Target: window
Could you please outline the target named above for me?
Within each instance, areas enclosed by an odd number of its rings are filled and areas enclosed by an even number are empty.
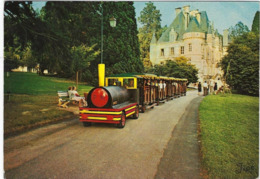
[[[189,50],[191,53],[192,49],[192,44],[190,42],[189,46]]]
[[[181,54],[184,54],[184,46],[181,46]]]
[[[115,86],[116,85],[116,81],[118,81],[118,79],[108,79],[108,86]]]
[[[164,49],[161,49],[161,56],[164,56]]]
[[[171,51],[170,54],[173,55],[174,55],[174,47],[171,47]]]
[[[123,86],[127,88],[133,88],[134,86],[134,79],[124,79],[123,82]]]

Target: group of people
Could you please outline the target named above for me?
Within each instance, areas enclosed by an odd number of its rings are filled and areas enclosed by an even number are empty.
[[[78,89],[74,86],[71,87],[71,85],[68,89],[68,93],[70,101],[71,100],[76,101],[78,102],[80,107],[85,106],[87,106],[87,101],[86,103],[85,97],[81,97],[78,93],[77,90]]]
[[[199,82],[198,87],[198,94],[199,96],[202,90],[202,86],[203,87],[203,96],[205,96],[209,94],[209,93],[212,94],[216,94],[217,89],[218,91],[218,86],[216,81],[215,83],[212,79],[208,85],[207,81],[204,81],[203,86],[202,85],[201,82]]]

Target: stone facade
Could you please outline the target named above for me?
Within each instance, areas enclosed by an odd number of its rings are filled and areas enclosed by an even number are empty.
[[[199,10],[192,10],[191,12],[189,6],[185,6],[182,8],[175,8],[176,16],[173,22],[157,41],[154,35],[150,44],[150,59],[153,65],[158,64],[164,63],[165,60],[173,60],[177,57],[183,56],[189,59],[191,64],[193,64],[198,68],[199,72],[198,76],[200,82],[211,79],[216,80],[221,80],[222,72],[218,65],[225,52],[225,49],[228,44],[227,39],[228,31],[224,31],[224,37],[222,37],[214,27],[214,24],[208,20],[207,14],[205,11],[199,12]]]

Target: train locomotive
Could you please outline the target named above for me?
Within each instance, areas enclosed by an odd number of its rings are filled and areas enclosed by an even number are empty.
[[[144,112],[147,108],[152,108],[162,102],[178,97],[186,95],[186,89],[187,79],[181,79],[170,77],[162,77],[151,74],[128,73],[126,74],[120,74],[114,75],[104,78],[104,85],[94,88],[88,93],[87,100],[87,106],[80,107],[80,114],[79,119],[83,124],[85,126],[89,126],[93,123],[109,123],[116,124],[118,128],[124,128],[126,123],[126,118],[131,117],[134,119],[138,119],[139,115],[139,111]]]

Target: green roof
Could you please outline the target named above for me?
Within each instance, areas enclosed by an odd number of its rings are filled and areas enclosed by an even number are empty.
[[[203,32],[199,26],[199,23],[195,17],[192,17],[189,23],[188,27],[185,32],[187,33],[188,32]]]
[[[137,75],[143,75],[143,73],[123,73],[119,74],[114,74],[107,77],[137,77]]]
[[[206,11],[202,11],[201,14],[201,16],[200,27],[203,32],[207,32],[208,30],[209,25],[209,21]]]
[[[177,34],[177,39],[175,40],[181,40],[185,31],[185,18],[183,14],[183,12],[180,12],[177,16],[172,23],[162,35],[158,41],[159,42],[169,42],[169,34],[172,28],[174,28],[175,32],[177,32],[178,36]]]
[[[208,29],[207,34],[212,34],[212,27],[210,26],[208,26]]]
[[[171,24],[167,29],[162,35],[158,41],[159,42],[169,42],[170,40],[170,32],[172,28],[174,29],[177,34],[176,42],[183,39],[183,34],[187,32],[201,32],[205,33],[212,34],[212,31],[206,11],[201,11],[200,14],[201,14],[200,19],[200,24],[197,20],[196,17],[190,17],[190,22],[186,30],[185,29],[185,18],[183,12],[181,12],[179,13]],[[154,43],[154,39],[153,39],[151,43]]]

